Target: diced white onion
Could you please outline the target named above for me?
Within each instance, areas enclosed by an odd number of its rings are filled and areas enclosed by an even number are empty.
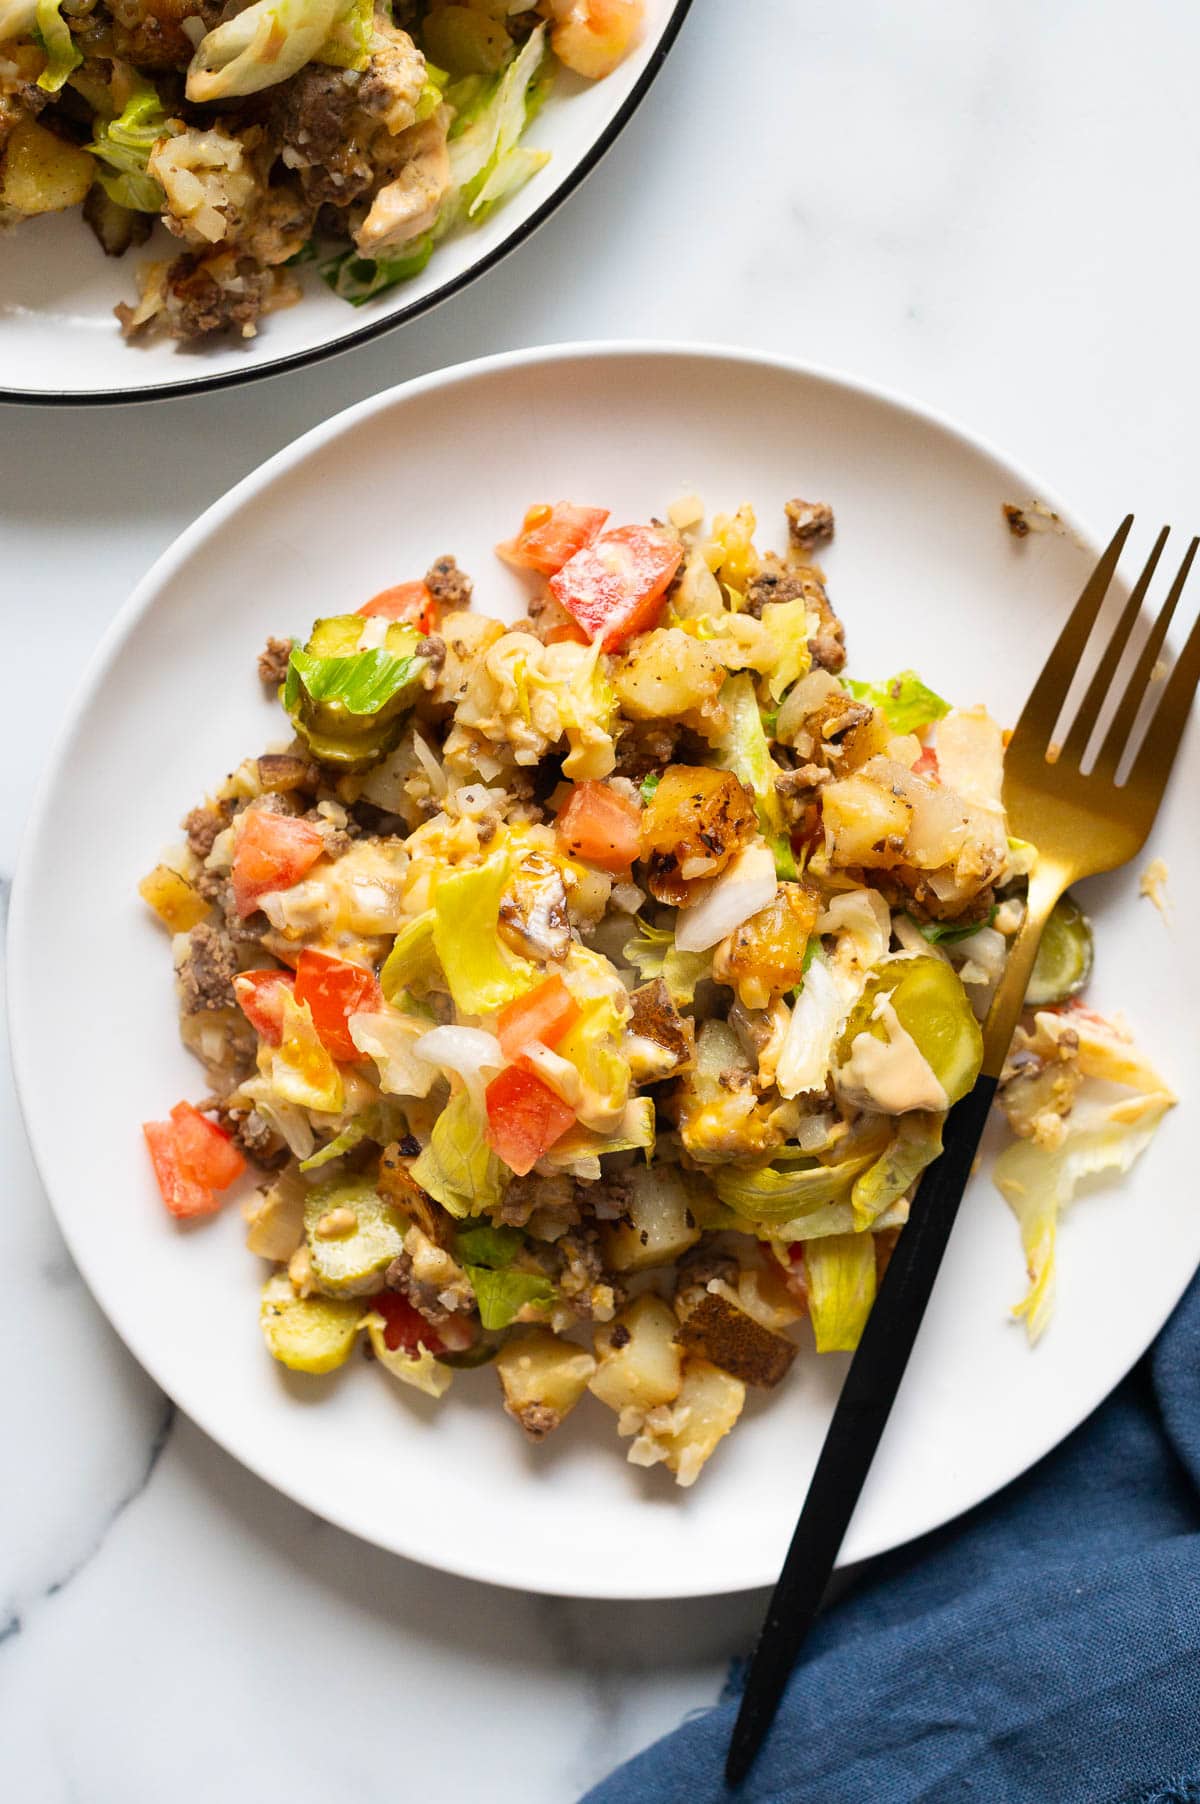
[[[723,872],[709,882],[701,899],[678,913],[675,942],[680,951],[701,952],[714,946],[773,900],[777,883],[774,857],[768,847],[760,841],[745,848]]]
[[[842,993],[825,959],[820,956],[813,958],[794,1008],[776,1071],[776,1081],[782,1096],[789,1099],[803,1093],[824,1088],[836,1041],[846,1010]]]

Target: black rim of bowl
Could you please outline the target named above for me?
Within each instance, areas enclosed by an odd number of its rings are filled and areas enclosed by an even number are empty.
[[[138,403],[210,392],[308,367],[393,331],[433,310],[487,273],[533,236],[594,170],[630,121],[661,69],[690,8],[693,0],[676,0],[669,19],[643,73],[618,112],[578,164],[540,207],[498,246],[463,273],[402,310],[371,321],[333,341],[255,364],[240,370],[129,389],[30,391],[0,386],[0,401],[30,406],[71,407]]]

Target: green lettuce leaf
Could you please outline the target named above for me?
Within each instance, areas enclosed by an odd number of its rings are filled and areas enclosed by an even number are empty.
[[[876,1161],[872,1152],[830,1166],[813,1161],[790,1164],[779,1163],[748,1170],[729,1165],[718,1167],[710,1174],[720,1200],[745,1219],[765,1223],[789,1221],[830,1204],[848,1201],[855,1181]]]
[[[527,1304],[551,1304],[557,1295],[555,1288],[544,1276],[514,1269],[493,1270],[477,1265],[467,1265],[465,1269],[474,1290],[482,1324],[485,1330],[496,1330],[508,1327]]]
[[[455,1254],[461,1263],[496,1270],[509,1266],[525,1246],[525,1236],[514,1228],[481,1223],[470,1228],[458,1230],[455,1235]]]
[[[306,1172],[320,1168],[355,1148],[367,1135],[365,1126],[358,1122],[352,1122],[315,1154],[300,1162],[299,1171]]]
[[[413,681],[426,660],[410,656],[399,657],[383,649],[366,651],[340,657],[322,657],[297,648],[291,652],[284,692],[284,706],[290,713],[300,704],[302,689],[312,701],[336,701],[353,716],[370,716],[376,714]]]
[[[381,970],[380,983],[386,1000],[396,1008],[404,1007],[405,992],[413,988],[424,988],[441,976],[434,940],[435,914],[433,909],[428,909],[408,923],[396,937],[391,951]]]
[[[464,114],[460,114],[450,141],[450,159],[457,206],[472,222],[481,222],[495,206],[518,189],[549,160],[549,152],[522,149],[518,142],[541,102],[545,89],[543,77],[549,64],[545,25],[539,25],[530,35],[522,49],[492,84],[473,93]]]
[[[806,1243],[804,1253],[809,1299],[809,1309],[818,1353],[856,1349],[876,1294],[876,1263],[874,1237],[868,1233],[830,1236]]]
[[[71,37],[70,29],[60,12],[61,0],[36,0],[36,29],[47,55],[47,65],[37,79],[38,88],[52,93],[60,90],[73,70],[84,60]]]
[[[510,857],[503,849],[472,869],[451,872],[439,880],[434,899],[433,943],[459,1014],[473,1016],[492,1014],[532,986],[537,974],[532,965],[505,952],[498,937],[499,906],[509,875]]]
[[[374,0],[347,0],[346,4],[340,6],[328,35],[312,59],[326,65],[350,69],[361,72],[367,68],[369,62],[374,13]]]
[[[689,953],[680,951],[675,945],[673,929],[657,929],[635,916],[638,936],[623,947],[623,959],[637,970],[644,982],[663,977],[676,1008],[692,1004],[697,983],[711,974],[713,952]]]
[[[120,114],[106,121],[96,120],[94,140],[85,147],[104,165],[98,172],[98,179],[111,200],[131,210],[157,214],[162,210],[164,197],[159,183],[146,172],[150,155],[158,140],[173,134],[157,91],[148,83],[140,80]]]
[[[993,925],[999,907],[993,904],[986,919],[965,924],[959,924],[935,921],[913,923],[924,938],[931,944],[952,944],[972,936],[983,927]]]
[[[854,697],[882,710],[894,732],[898,734],[911,734],[939,719],[949,712],[949,704],[925,685],[914,671],[907,669],[883,684],[874,685],[842,678],[844,685]]]
[[[438,234],[435,227],[401,248],[394,254],[376,259],[364,258],[351,249],[323,263],[320,270],[322,278],[335,294],[352,305],[361,306],[381,294],[421,273],[432,256]]]
[[[314,58],[331,33],[339,10],[338,0],[255,0],[254,4],[212,29],[201,41],[188,68],[186,98],[199,104],[250,94],[286,80]]]
[[[456,1092],[436,1120],[429,1143],[411,1168],[415,1181],[457,1218],[482,1213],[499,1205],[503,1190],[503,1167],[487,1143],[484,1120],[474,1108],[466,1089]]]
[[[856,1228],[869,1229],[882,1214],[906,1192],[914,1181],[941,1152],[944,1116],[931,1112],[915,1111],[899,1117],[895,1135],[882,1155],[855,1181],[851,1194]]]
[[[797,874],[775,781],[778,772],[771,756],[750,672],[741,672],[726,679],[719,697],[729,719],[729,726],[717,749],[722,768],[731,771],[754,792],[761,829],[775,857],[777,874],[784,879],[794,879]]]
[[[1056,1235],[1059,1217],[1084,1179],[1109,1171],[1125,1174],[1149,1143],[1172,1099],[1168,1091],[1144,1099],[1137,1120],[1121,1120],[1119,1111],[1128,1105],[1116,1104],[1110,1113],[1098,1112],[1092,1125],[1070,1129],[1058,1149],[1041,1146],[1031,1139],[1018,1139],[1003,1150],[994,1166],[993,1179],[1019,1221],[1030,1287],[1013,1314],[1024,1319],[1030,1343],[1036,1342],[1047,1326],[1054,1308]],[[1082,1115],[1082,1104],[1076,1104],[1075,1119]]]
[[[641,782],[639,789],[642,800],[645,805],[649,804],[661,781],[661,773],[651,772]]]

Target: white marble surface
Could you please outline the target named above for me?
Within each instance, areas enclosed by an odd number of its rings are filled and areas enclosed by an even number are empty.
[[[1195,529],[1200,509],[1192,481],[1197,401],[1193,204],[1200,161],[1194,106],[1200,15],[1186,0],[1058,0],[817,6],[795,0],[700,0],[649,103],[598,172],[539,237],[467,294],[404,332],[311,371],[241,390],[121,412],[0,409],[0,593],[8,654],[0,736],[0,874],[11,875],[30,792],[46,755],[47,691],[67,695],[116,606],[152,559],[202,506],[281,444],[346,404],[415,373],[506,346],[593,335],[707,339],[778,348],[909,391],[1006,445],[1101,528],[1127,507]],[[0,1079],[4,1483],[0,1485],[0,1791],[33,1804],[188,1804],[286,1793],[290,1804],[405,1794],[428,1804],[560,1804],[717,1691],[728,1655],[746,1647],[762,1598],[638,1608],[535,1600],[439,1577],[353,1542],[265,1489],[174,1413],[116,1341],[72,1269],[31,1166],[6,1073]]]

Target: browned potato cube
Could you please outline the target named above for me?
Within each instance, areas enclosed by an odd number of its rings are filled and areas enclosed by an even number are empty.
[[[649,887],[658,900],[678,906],[687,901],[692,883],[716,875],[757,832],[757,817],[753,798],[734,774],[710,768],[672,765],[665,771],[641,820],[641,857],[647,862]]]
[[[81,203],[90,188],[96,166],[94,158],[86,151],[65,141],[33,120],[25,119],[16,124],[9,136],[3,162],[3,179],[0,185],[0,203],[24,215],[34,215],[68,208]]]
[[[684,1314],[677,1338],[687,1353],[699,1356],[745,1383],[771,1389],[785,1377],[797,1350],[792,1342],[768,1329],[721,1296],[702,1291]]]
[[[800,983],[803,976],[806,950],[821,908],[817,893],[801,882],[780,883],[773,901],[732,933],[721,946],[714,964],[714,975],[718,981],[732,985],[747,1008],[764,1008],[772,998]]]

